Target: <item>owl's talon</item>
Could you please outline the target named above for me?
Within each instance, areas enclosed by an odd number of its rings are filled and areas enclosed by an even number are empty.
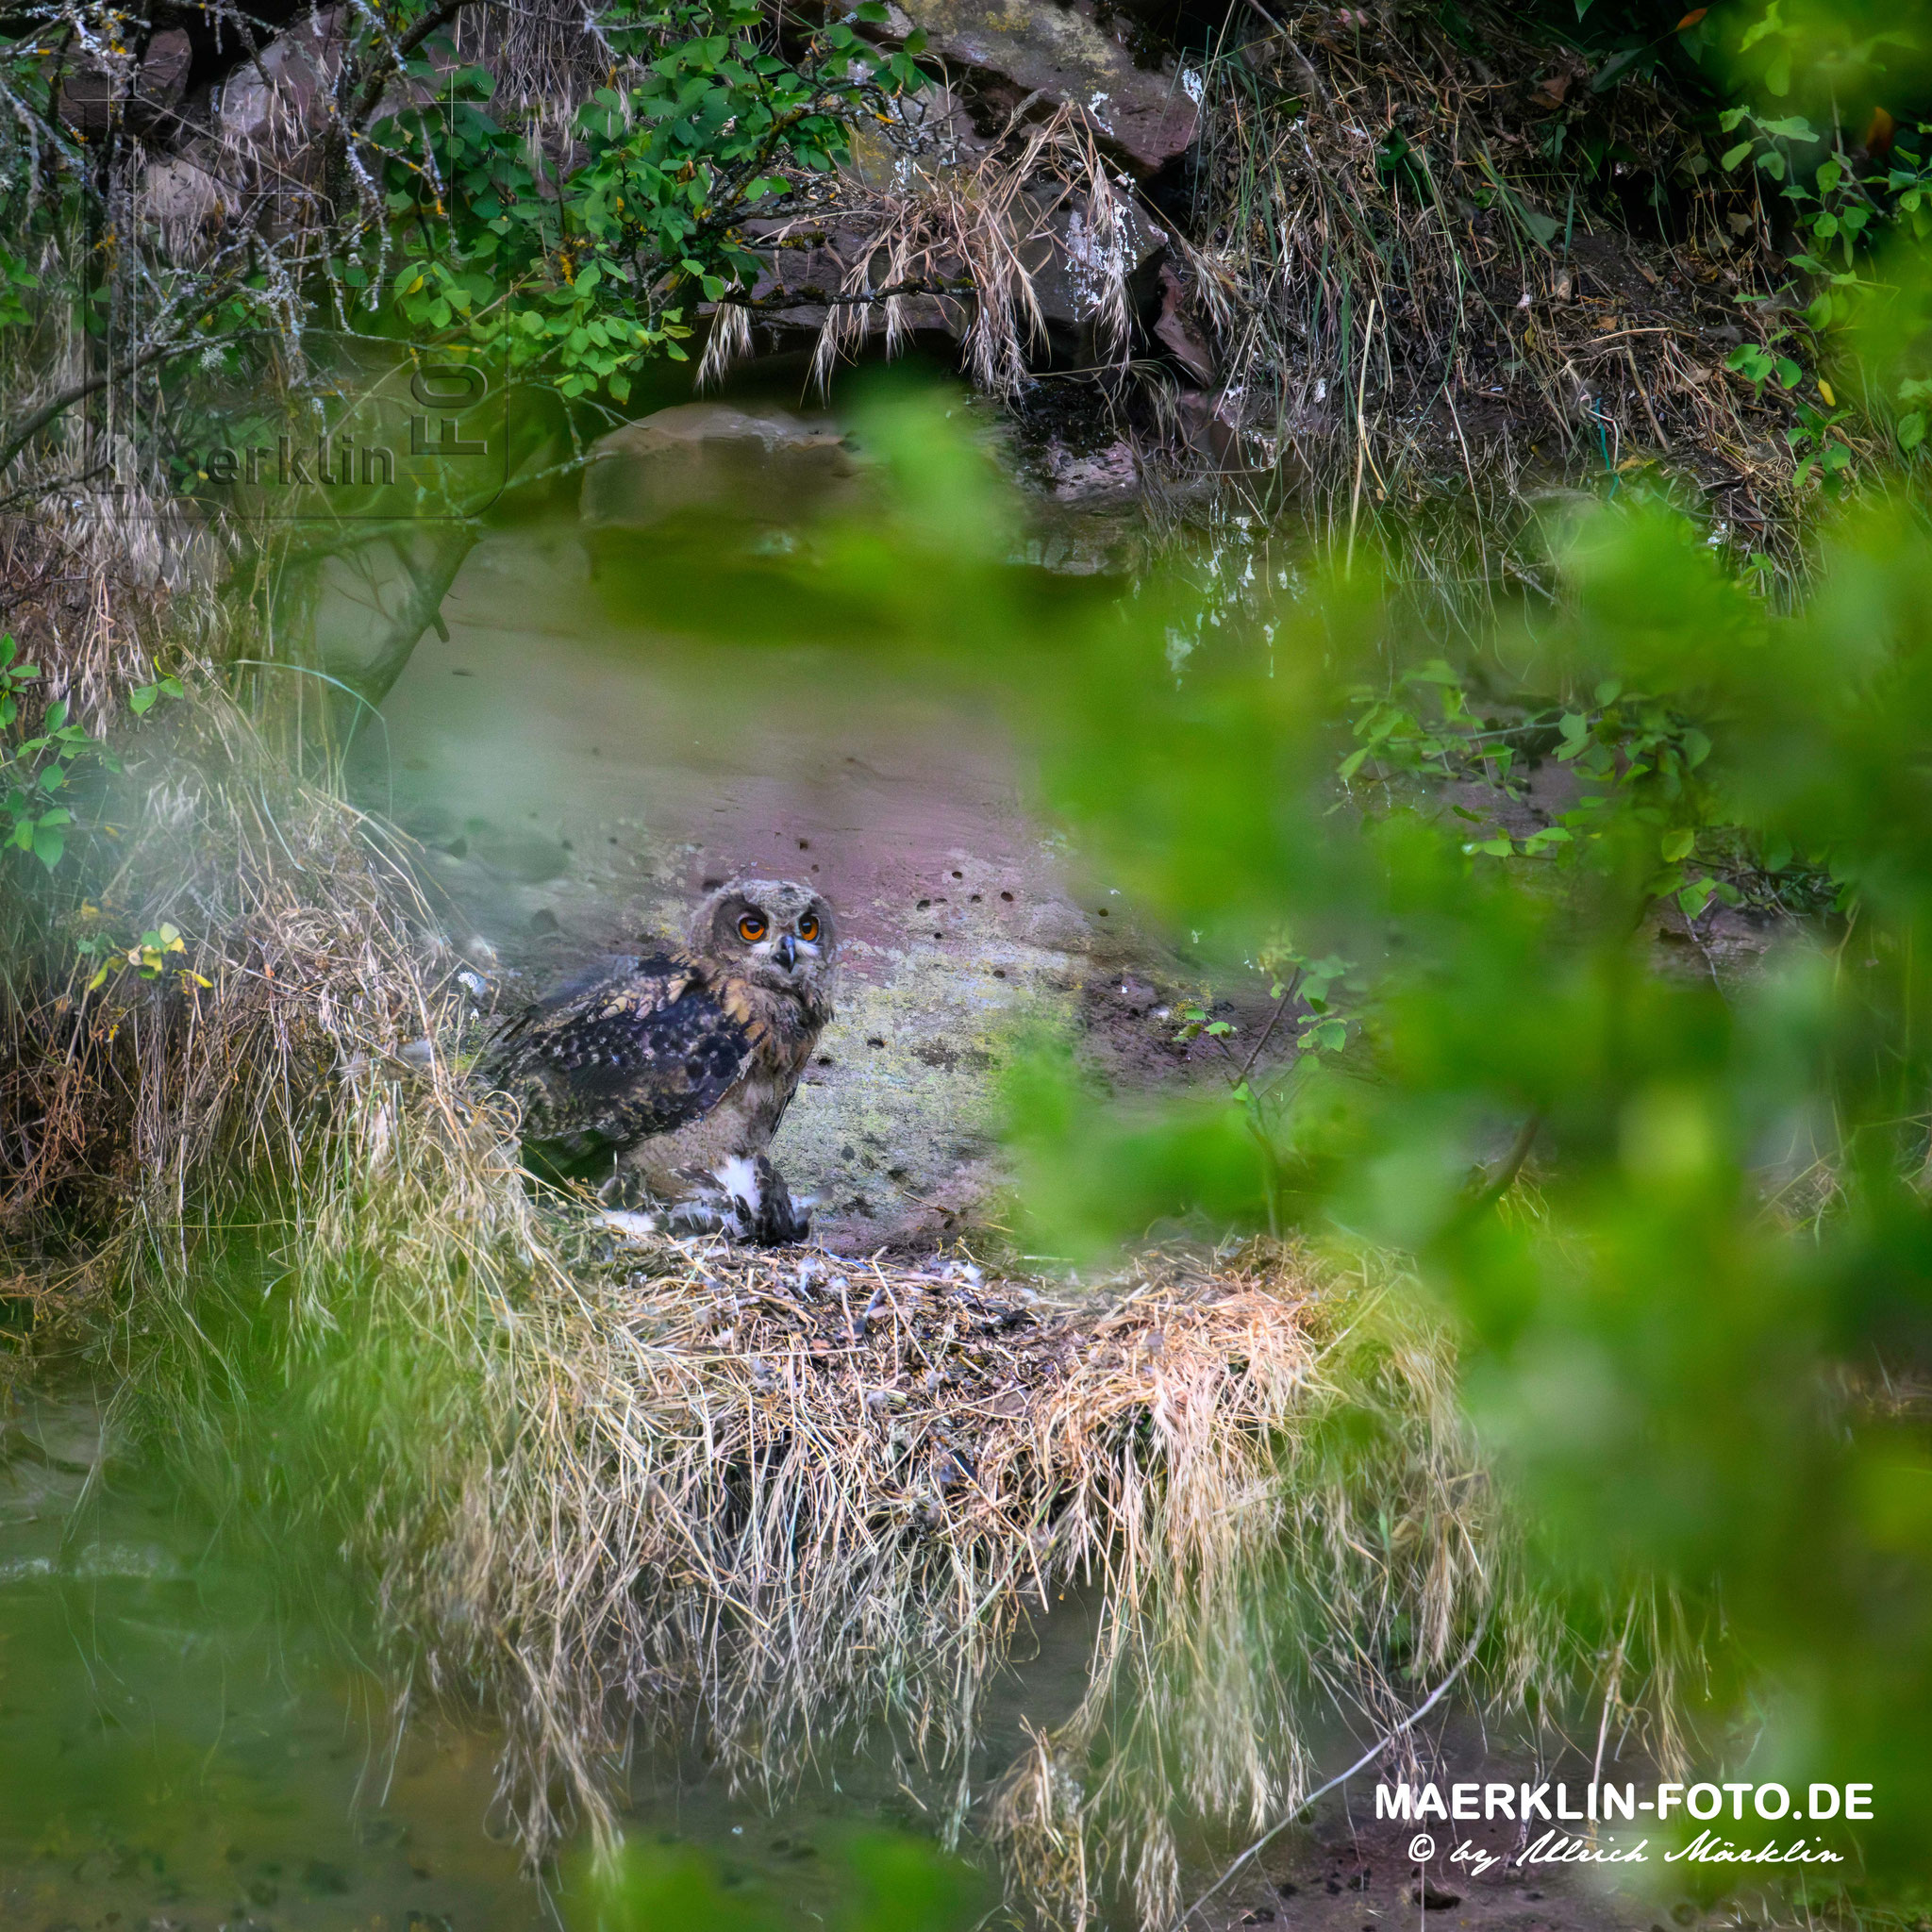
[[[658,1223],[655,1215],[624,1209],[607,1209],[602,1211],[600,1218],[621,1240],[637,1241],[645,1240],[657,1232]]]

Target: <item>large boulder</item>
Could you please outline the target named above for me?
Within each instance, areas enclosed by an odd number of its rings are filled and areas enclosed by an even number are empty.
[[[142,180],[141,217],[153,228],[167,258],[180,264],[206,259],[218,237],[229,205],[228,193],[218,173],[220,154],[211,142],[196,142],[178,154],[148,162]]]
[[[172,132],[185,92],[192,60],[189,34],[175,26],[153,32],[137,60],[129,56],[113,61],[84,56],[63,72],[58,88],[59,113],[68,125],[91,139],[106,135],[118,111],[125,125],[137,133],[164,139]]]
[[[217,139],[226,147],[244,157],[285,158],[298,154],[324,133],[338,111],[335,95],[356,19],[345,7],[329,5],[299,15],[257,55],[237,66],[220,87],[216,119]],[[369,118],[372,126],[409,107],[433,105],[437,90],[433,79],[393,77]],[[458,63],[453,51],[441,42],[434,42],[416,56],[442,73]]]
[[[995,115],[1029,105],[1077,105],[1100,135],[1141,173],[1154,173],[1191,144],[1198,125],[1199,77],[1169,58],[1154,69],[1141,67],[1128,46],[1102,25],[1092,0],[1048,0],[1031,7],[1015,0],[888,0],[891,33],[900,40],[916,28],[926,34],[926,53],[955,69],[972,69],[979,97]]]
[[[1157,269],[1170,240],[1165,230],[1140,200],[1122,195],[1106,224],[1097,226],[1085,195],[1064,198],[1036,217],[1035,232],[1019,252],[1032,280],[1035,298],[1047,323],[1084,331],[1118,296],[1130,315],[1138,315],[1155,292]],[[1038,208],[1034,196],[1022,197]]]
[[[770,246],[769,261],[751,288],[754,326],[780,337],[801,331],[814,334],[827,322],[832,298],[847,291],[854,270],[865,265],[867,285],[884,281],[888,258],[857,217],[848,225],[806,224],[795,221],[752,221],[744,225],[748,239]],[[958,336],[965,330],[970,294],[952,295],[919,293],[900,297],[900,327],[916,334],[935,332]],[[935,265],[939,279],[963,278],[967,264],[950,256]],[[882,325],[882,308],[867,312],[874,326]]]
[[[332,103],[332,91],[344,56],[345,10],[335,6],[300,17],[255,57],[237,67],[220,88],[217,120],[218,136],[225,146],[245,153],[286,154],[304,146],[325,127]]]
[[[836,425],[803,420],[777,408],[720,403],[691,403],[661,410],[612,432],[595,443],[582,484],[580,513],[585,524],[603,528],[648,529],[683,510],[705,509],[751,521],[791,524],[852,498],[858,470]]]

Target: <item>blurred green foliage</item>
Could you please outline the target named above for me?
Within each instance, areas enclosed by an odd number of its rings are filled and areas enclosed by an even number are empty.
[[[996,489],[934,408],[903,408],[859,433],[884,478],[875,510],[780,555],[747,543],[713,621],[736,636],[822,637],[843,609],[848,639],[925,642],[934,676],[1003,693],[1087,871],[1213,976],[1257,971],[1288,1017],[1252,1074],[1253,1027],[1223,1035],[1230,1080],[1165,1107],[1109,1104],[1061,1044],[1026,1058],[1010,1088],[1035,1241],[1085,1256],[1189,1211],[1211,1225],[1274,1224],[1405,1251],[1459,1323],[1470,1412],[1534,1523],[1555,1591],[1600,1602],[1665,1583],[1695,1624],[1726,1632],[1707,1689],[1714,1719],[1750,1714],[1754,1775],[1877,1785],[1864,1853],[1890,1882],[1920,1874],[1932,1781],[1932,534],[1903,498],[1845,509],[1824,540],[1809,597],[1782,612],[1686,516],[1657,502],[1591,509],[1550,526],[1552,595],[1522,600],[1446,653],[1439,619],[1357,561],[1229,608],[1176,667],[1167,647],[1182,585],[1050,587],[1010,568]]]
[[[582,1932],[774,1932],[798,1922],[793,1901],[773,1898],[769,1888],[743,1884],[715,1860],[694,1847],[625,1843],[614,1854],[589,1858],[578,1884],[564,1899],[567,1921]],[[981,1920],[987,1903],[982,1876],[925,1840],[891,1831],[860,1830],[842,1834],[835,1846],[833,1888],[839,1903],[825,1922],[833,1932],[959,1932]]]
[[[1130,899],[1231,964],[1274,923],[1372,965],[1375,988],[1350,1063],[1312,1078],[1288,1128],[1259,1154],[1195,1111],[1165,1126],[1106,1127],[1035,1072],[1018,1092],[1020,1135],[1041,1163],[1035,1210],[1063,1241],[1134,1231],[1188,1195],[1221,1215],[1243,1185],[1256,1221],[1274,1195],[1305,1219],[1411,1251],[1462,1319],[1473,1412],[1529,1499],[1563,1570],[1625,1586],[1655,1571],[1722,1609],[1769,1706],[1756,1762],[1793,1777],[1874,1777],[1884,1796],[1869,1849],[1895,1871],[1917,1870],[1932,1692],[1932,1466],[1915,1389],[1932,1362],[1932,1219],[1926,1199],[1932,892],[1932,660],[1922,617],[1932,591],[1932,541],[1905,512],[1866,511],[1834,532],[1807,608],[1780,618],[1731,579],[1688,522],[1642,510],[1586,517],[1561,540],[1556,606],[1502,621],[1464,671],[1510,693],[1493,715],[1557,721],[1541,810],[1433,781],[1422,744],[1397,745],[1373,798],[1358,782],[1394,735],[1368,741],[1348,810],[1334,775],[1365,747],[1342,721],[1364,686],[1400,694],[1432,659],[1391,601],[1342,581],[1275,612],[1271,652],[1230,639],[1174,677],[1132,628],[1094,646],[1062,688],[1045,754],[1052,791]],[[1707,849],[1763,891],[1806,853],[1835,888],[1837,914],[1782,927],[1762,965],[1724,972],[1710,958]],[[1500,1212],[1484,1184],[1520,1137],[1536,1144],[1536,1195]],[[1690,946],[1663,948],[1654,933],[1660,892]]]

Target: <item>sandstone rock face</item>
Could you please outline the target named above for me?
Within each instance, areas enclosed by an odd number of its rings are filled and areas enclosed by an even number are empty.
[[[108,132],[118,108],[125,125],[139,133],[167,136],[184,95],[192,63],[191,41],[185,30],[170,27],[152,34],[139,62],[117,69],[89,61],[67,72],[58,90],[60,117],[78,132],[94,139]]]
[[[345,26],[342,8],[331,8],[300,19],[231,75],[221,88],[218,119],[219,136],[225,146],[283,153],[312,139],[326,123],[331,90],[341,64]]]
[[[665,409],[612,432],[596,444],[581,488],[580,513],[585,524],[607,527],[645,529],[680,511],[711,508],[742,517],[787,523],[851,498],[858,469],[834,425],[808,422],[774,408],[698,402]]]
[[[1151,72],[1139,66],[1130,51],[1101,25],[1090,0],[1047,0],[1036,5],[1018,0],[897,0],[893,24],[902,35],[915,27],[925,31],[929,55],[1008,84],[1013,108],[1030,95],[1048,105],[1077,104],[1100,134],[1143,173],[1157,170],[1190,146],[1196,131],[1198,82],[1183,71]],[[990,97],[997,106],[1000,92],[996,87]]]
[[[1052,495],[1062,503],[1075,505],[1123,500],[1133,497],[1139,491],[1141,479],[1134,452],[1127,442],[1118,440],[1097,449],[1078,453],[1058,444],[1049,445],[1044,460],[1045,481]]]
[[[140,70],[137,85],[137,96],[154,111],[171,110],[179,105],[185,93],[192,58],[189,35],[181,28],[166,28],[152,35]]]
[[[933,176],[983,158],[994,144],[976,130],[970,110],[957,89],[938,83],[889,102],[887,125],[878,126],[860,122],[852,126],[850,173],[866,186],[880,189],[906,189],[916,175]]]
[[[1167,246],[1169,236],[1140,201],[1124,197],[1106,230],[1096,227],[1085,198],[1076,198],[1053,208],[1041,223],[1039,236],[1021,249],[1021,258],[1033,277],[1034,292],[1046,322],[1084,329],[1115,299],[1116,284],[1128,309],[1137,311],[1153,289],[1147,275]]]
[[[1160,311],[1152,332],[1193,382],[1203,386],[1212,382],[1217,372],[1216,358],[1206,334],[1190,312],[1181,282],[1170,264],[1163,263],[1159,269]]]
[[[195,142],[180,154],[149,163],[142,177],[142,217],[158,230],[164,252],[176,263],[204,259],[221,225],[227,199],[217,171],[219,157],[209,142]]]
[[[815,334],[827,321],[828,298],[846,291],[854,269],[865,265],[865,285],[875,286],[886,280],[887,256],[860,227],[839,225],[812,225],[770,221],[746,223],[746,235],[760,242],[775,236],[768,268],[759,275],[750,291],[754,302],[763,304],[783,298],[785,307],[756,310],[753,327],[779,334],[803,331]],[[966,301],[958,296],[919,293],[899,298],[901,327],[915,333],[964,334],[969,313]],[[941,281],[965,275],[966,263],[950,255],[933,265],[933,273]]]

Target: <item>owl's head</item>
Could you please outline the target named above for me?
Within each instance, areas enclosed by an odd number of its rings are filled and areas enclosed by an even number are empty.
[[[830,907],[810,886],[794,882],[739,877],[718,890],[700,906],[691,922],[690,937],[692,952],[774,991],[825,993],[836,955],[836,929]]]

